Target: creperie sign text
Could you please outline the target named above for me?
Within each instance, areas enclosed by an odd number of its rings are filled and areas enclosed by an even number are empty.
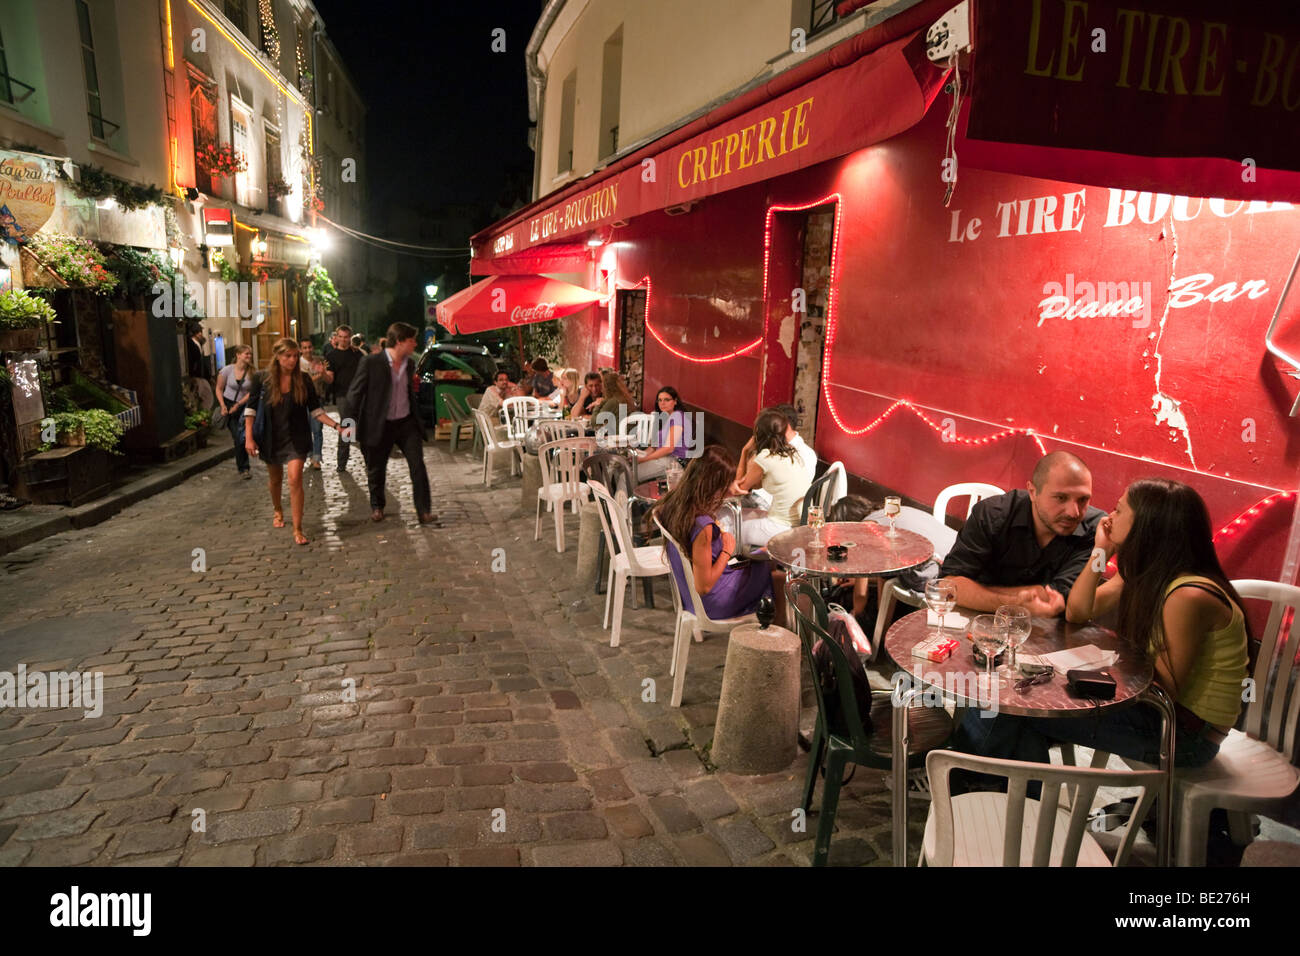
[[[557,235],[570,232],[613,217],[618,209],[618,182],[612,182],[579,197],[561,207],[549,211],[529,221],[529,242],[535,242]]]
[[[514,247],[514,241],[513,232],[508,232],[496,238],[493,243],[493,253],[498,255],[512,251]]]

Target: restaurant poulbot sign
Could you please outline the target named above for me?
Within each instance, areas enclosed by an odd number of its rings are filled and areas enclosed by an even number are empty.
[[[55,211],[57,168],[52,160],[31,154],[18,154],[0,151],[0,238],[14,242],[23,242],[45,224]]]

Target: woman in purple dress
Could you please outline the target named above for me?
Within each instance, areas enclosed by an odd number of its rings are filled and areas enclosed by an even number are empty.
[[[691,461],[680,484],[660,501],[654,512],[666,530],[689,555],[695,586],[708,616],[713,619],[731,618],[753,612],[764,595],[773,595],[779,621],[783,619],[784,603],[780,589],[773,587],[774,576],[766,562],[744,562],[737,565],[729,564],[734,552],[734,537],[720,528],[716,521],[716,514],[727,495],[735,470],[735,463],[724,446],[710,445],[705,448],[701,456]],[[668,555],[684,604],[689,605],[690,599],[684,572],[674,552],[669,548]]]

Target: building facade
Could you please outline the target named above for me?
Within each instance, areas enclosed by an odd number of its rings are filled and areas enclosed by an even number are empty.
[[[1294,580],[1300,531],[1294,523],[1299,419],[1292,417],[1297,372],[1267,342],[1300,340],[1293,308],[1282,301],[1300,232],[1294,193],[1237,182],[1230,199],[1187,197],[1146,169],[1087,168],[1071,151],[1056,151],[1057,174],[968,161],[974,142],[948,123],[957,89],[951,63],[928,58],[926,33],[950,8],[943,0],[833,4],[776,2],[644,5],[616,0],[548,3],[527,51],[536,149],[536,201],[472,238],[474,275],[539,273],[567,278],[606,297],[565,321],[566,365],[621,369],[645,410],[660,386],[674,385],[689,406],[707,413],[709,436],[738,451],[760,407],[792,401],[803,416],[802,431],[824,461],[841,461],[866,493],[899,493],[928,508],[942,487],[967,480],[1020,488],[1044,451],[1073,450],[1092,466],[1095,502],[1109,508],[1133,479],[1154,474],[1190,483],[1207,499],[1230,576]],[[1230,28],[1245,46],[1260,39],[1246,21]],[[1278,100],[1259,128],[1285,118]],[[1003,74],[1026,71],[1018,49]]]

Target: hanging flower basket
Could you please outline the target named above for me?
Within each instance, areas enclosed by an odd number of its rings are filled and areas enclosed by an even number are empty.
[[[289,184],[283,178],[277,178],[268,181],[266,189],[268,198],[274,200],[289,195],[292,190]]]
[[[33,328],[26,329],[0,329],[0,352],[17,352],[38,349],[39,341],[39,329]]]
[[[230,177],[247,170],[247,162],[244,156],[234,150],[232,146],[209,143],[201,146],[196,150],[195,161],[199,167],[213,177]]]

